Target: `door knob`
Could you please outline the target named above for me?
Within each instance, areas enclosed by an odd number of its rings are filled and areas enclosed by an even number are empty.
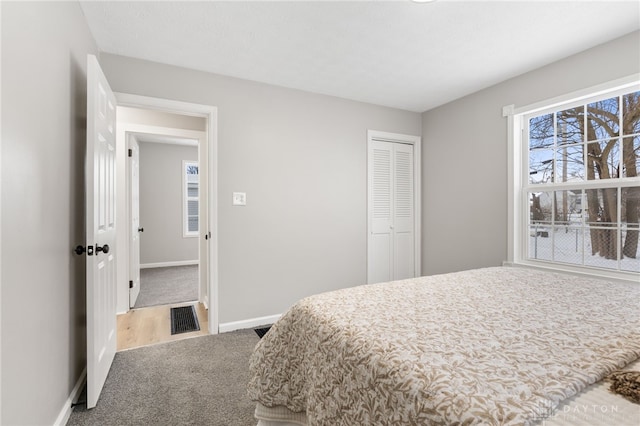
[[[110,249],[108,244],[105,244],[101,247],[98,245],[97,244],[95,249],[97,253],[102,252],[105,254],[109,253],[109,251]]]
[[[138,232],[144,232],[144,228],[143,227],[139,227],[138,230]]]
[[[81,245],[77,245],[73,251],[76,253],[74,254],[81,255],[86,252],[88,256],[92,256],[94,252],[94,250],[93,246],[89,246],[85,248],[85,247]]]

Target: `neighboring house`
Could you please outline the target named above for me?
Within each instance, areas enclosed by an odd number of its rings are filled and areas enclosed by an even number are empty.
[[[501,264],[507,257],[507,120],[500,114],[504,105],[525,105],[640,72],[640,32],[635,32],[421,114],[366,104],[107,54],[100,55],[101,64],[115,91],[213,105],[219,107],[220,203],[220,317],[222,322],[269,315],[282,311],[293,301],[308,294],[366,282],[366,130],[371,129],[422,136],[422,274],[431,274]],[[86,108],[86,55],[99,53],[78,3],[1,3],[2,34],[1,296],[1,424],[53,424],[60,416],[86,363],[84,260],[72,254],[71,248],[84,241],[83,173]],[[227,200],[235,189],[248,192],[248,206],[239,214]],[[450,158],[456,158],[456,171],[474,170],[473,174],[451,173]]]

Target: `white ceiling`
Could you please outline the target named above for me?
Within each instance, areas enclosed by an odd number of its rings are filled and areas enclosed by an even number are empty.
[[[444,0],[421,4],[407,0],[383,2],[364,1],[234,2],[203,2],[181,1],[144,2],[115,1],[111,2],[81,1],[89,27],[101,51],[375,104],[421,112],[578,52],[640,29],[640,1],[466,1]]]

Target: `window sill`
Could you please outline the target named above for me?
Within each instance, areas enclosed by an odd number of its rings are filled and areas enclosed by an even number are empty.
[[[636,285],[640,285],[639,274],[634,272],[609,271],[585,267],[578,268],[569,265],[539,261],[532,262],[532,261],[521,260],[511,262],[507,261],[503,262],[504,266],[522,267],[550,271],[548,272],[568,273],[574,275],[590,278],[594,278],[610,280]]]

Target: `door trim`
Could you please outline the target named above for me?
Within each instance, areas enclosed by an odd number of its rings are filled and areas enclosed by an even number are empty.
[[[140,289],[140,272],[139,268],[140,250],[140,236],[137,232],[138,244],[137,250],[138,270],[135,274],[135,270],[132,266],[132,248],[134,236],[132,224],[133,220],[133,202],[132,198],[133,188],[132,149],[133,142],[137,145],[138,173],[138,227],[139,225],[139,145],[136,134],[124,129],[124,140],[125,149],[130,153],[125,158],[125,167],[126,171],[125,175],[126,185],[126,204],[127,218],[126,222],[128,245],[128,250],[126,254],[121,256],[121,259],[126,258],[128,267],[126,271],[127,277],[120,282],[121,276],[118,280],[116,296],[117,304],[120,305],[121,292],[127,287],[129,287],[126,292],[127,298],[127,311],[133,307],[131,303],[131,295],[134,290],[137,280],[136,299],[139,295]],[[128,281],[129,286],[122,284]],[[121,135],[122,130],[119,130],[118,136]]]
[[[415,236],[414,247],[414,274],[416,277],[421,276],[421,175],[421,136],[392,133],[373,130],[367,130],[367,220],[367,283],[369,283],[369,248],[372,226],[370,218],[369,203],[370,192],[369,175],[371,171],[369,168],[369,160],[372,150],[371,146],[373,141],[378,141],[396,143],[408,144],[413,146],[414,172],[414,232]]]
[[[119,106],[135,107],[177,114],[207,118],[207,129],[206,133],[208,178],[208,229],[201,229],[201,239],[208,232],[212,232],[209,241],[209,255],[207,265],[209,270],[208,297],[205,301],[208,311],[209,334],[219,334],[219,314],[218,291],[219,286],[218,263],[218,211],[217,207],[218,195],[218,166],[217,119],[217,107],[213,106],[131,94],[115,92],[116,99]]]

